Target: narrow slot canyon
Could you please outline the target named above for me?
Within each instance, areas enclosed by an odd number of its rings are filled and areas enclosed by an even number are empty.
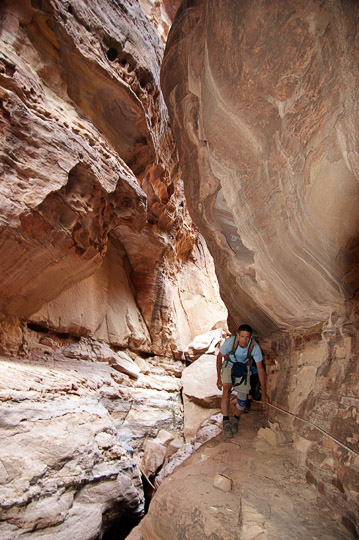
[[[359,3],[355,0],[62,0],[4,0],[0,5],[0,420],[0,540],[280,540],[348,540],[359,538],[359,129]],[[227,438],[224,427],[222,389],[217,380],[217,359],[229,337],[244,323],[254,329],[251,336],[262,352],[269,403],[263,391],[241,415],[237,432]]]

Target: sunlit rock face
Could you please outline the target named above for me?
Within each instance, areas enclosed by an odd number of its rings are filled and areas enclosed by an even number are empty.
[[[358,291],[359,175],[358,146],[359,4],[353,1],[298,2],[294,1],[243,2],[199,0],[182,2],[170,32],[162,65],[161,82],[179,151],[190,209],[213,254],[222,295],[229,310],[231,324],[248,321],[257,331],[265,353],[271,403],[266,412],[293,441],[307,478],[354,537],[359,532],[358,417]]]
[[[161,18],[162,6],[154,5],[156,20],[137,1],[11,0],[0,3],[0,370],[0,538],[15,540],[20,537],[84,540],[100,538],[116,521],[123,537],[130,520],[142,516],[145,504],[140,466],[145,440],[155,438],[161,429],[171,430],[180,442],[184,414],[180,398],[180,377],[184,364],[184,350],[197,334],[226,326],[227,311],[220,298],[213,263],[205,243],[187,212],[178,160],[159,83],[159,69],[167,28]]]
[[[202,320],[204,332],[226,318],[226,311],[213,285],[214,270],[205,247],[187,212],[176,154],[168,124],[168,115],[159,86],[159,68],[164,44],[137,2],[65,2],[31,0],[24,2],[4,2],[1,8],[1,112],[2,136],[0,152],[3,174],[1,182],[1,257],[0,312],[62,332],[92,336],[120,346],[131,346],[143,351],[163,353],[172,351],[179,355],[197,332],[187,321],[182,335],[180,320],[186,321],[177,275],[182,283],[188,265],[193,291],[197,288],[197,298],[207,297],[209,312]]]
[[[163,427],[179,433],[181,425],[178,372],[168,359],[154,357],[146,361],[130,352],[116,352],[107,345],[84,337],[75,344],[70,339],[48,334],[41,334],[25,329],[23,337],[28,354],[23,353],[22,357],[0,357],[0,427],[1,431],[0,460],[0,504],[1,508],[0,539],[15,540],[21,537],[85,540],[101,537],[104,531],[116,520],[120,531],[126,530],[129,520],[139,518],[144,511],[144,493],[138,460],[147,437],[154,438]]]
[[[166,42],[168,33],[171,25],[175,17],[178,8],[182,0],[164,0],[160,1],[154,0],[139,0],[142,8],[155,28],[163,43]]]
[[[162,84],[181,158],[191,209],[216,261],[222,295],[234,321],[247,320],[264,335],[278,328],[308,328],[323,321],[358,290],[358,147],[358,4],[354,2],[237,2],[184,1],[170,32],[162,68]]]

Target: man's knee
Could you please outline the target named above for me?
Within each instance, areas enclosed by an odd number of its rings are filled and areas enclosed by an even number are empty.
[[[238,410],[242,413],[245,409],[247,398],[247,394],[241,393],[237,393],[237,401],[236,406]]]
[[[227,383],[224,383],[223,386],[223,395],[225,396],[229,396],[231,388],[232,385]]]

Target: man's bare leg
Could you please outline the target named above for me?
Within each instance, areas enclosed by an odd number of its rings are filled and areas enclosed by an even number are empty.
[[[230,394],[231,386],[233,386],[229,383],[224,383],[223,386],[221,404],[222,412],[223,416],[229,416],[229,412],[230,408],[229,404],[230,402]]]
[[[246,402],[246,394],[238,393],[237,396],[237,402],[236,404],[234,416],[233,416],[231,425],[233,434],[237,434],[241,415],[243,414]]]
[[[224,438],[233,438],[233,434],[229,417],[230,405],[230,397],[231,383],[225,383],[223,384],[221,405],[223,417],[223,430]]]

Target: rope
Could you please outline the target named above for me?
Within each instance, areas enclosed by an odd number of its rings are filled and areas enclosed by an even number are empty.
[[[345,449],[351,452],[357,456],[359,456],[359,453],[358,453],[351,448],[347,446],[331,435],[316,425],[311,422],[300,417],[295,414],[288,411],[284,409],[269,403],[266,404],[273,408],[274,408],[300,420],[305,423],[313,427],[318,430],[324,435],[328,437],[341,446]],[[263,403],[262,401],[259,403]]]
[[[140,471],[143,475],[151,487],[156,491],[156,488],[149,479],[149,478],[145,473],[140,467],[138,467]]]

